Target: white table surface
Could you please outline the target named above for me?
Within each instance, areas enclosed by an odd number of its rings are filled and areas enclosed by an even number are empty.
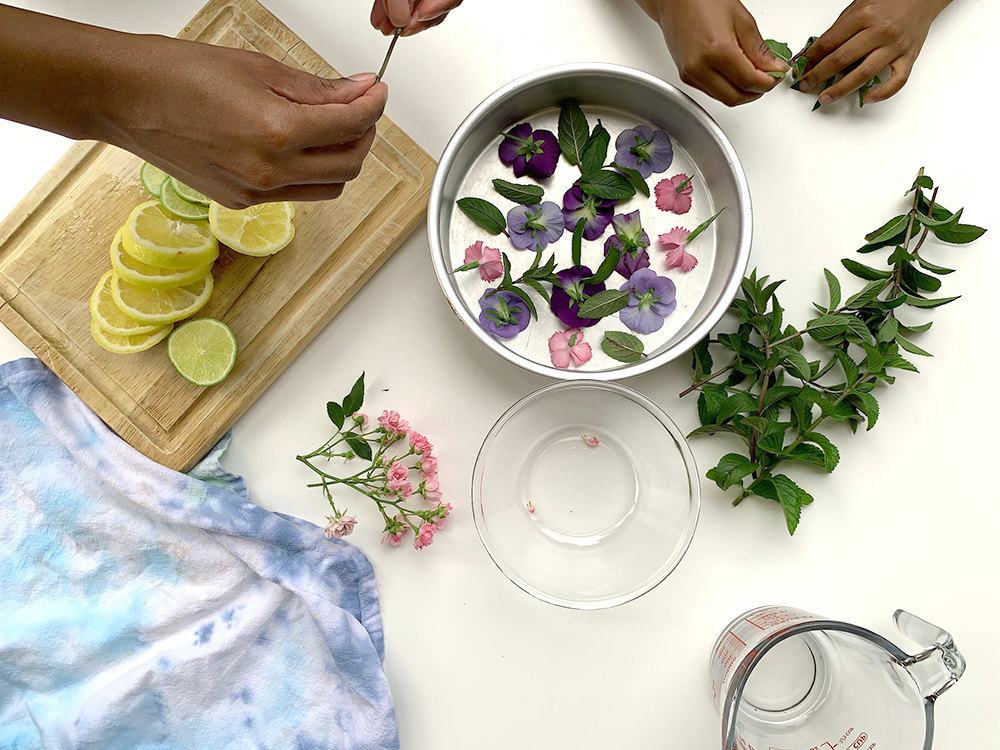
[[[473,459],[489,428],[508,406],[546,381],[508,364],[474,340],[449,310],[430,268],[427,235],[420,228],[236,424],[227,466],[246,478],[256,503],[322,523],[328,506],[293,456],[326,438],[325,401],[342,396],[363,368],[370,388],[365,410],[397,409],[435,443],[445,497],[457,510],[429,550],[382,547],[375,509],[352,499],[348,508],[361,520],[351,539],[369,555],[377,573],[387,641],[386,671],[394,694],[403,748],[417,750],[536,748],[719,748],[719,721],[710,698],[706,666],[713,641],[730,617],[759,604],[788,604],[871,628],[908,647],[889,622],[894,608],[903,607],[949,629],[968,660],[968,673],[938,704],[936,749],[957,750],[994,746],[996,705],[1000,698],[1000,651],[997,646],[1000,497],[996,484],[997,396],[981,382],[998,371],[995,319],[1000,257],[998,250],[996,96],[991,64],[1000,5],[986,0],[958,0],[937,20],[907,87],[889,102],[857,110],[852,101],[813,114],[810,99],[784,89],[735,110],[693,93],[731,138],[747,172],[754,202],[753,267],[787,281],[779,294],[790,318],[802,322],[826,291],[821,270],[852,254],[864,234],[904,207],[902,194],[922,165],[942,187],[940,200],[993,231],[973,246],[933,248],[932,257],[956,268],[941,292],[963,298],[935,312],[935,326],[919,342],[937,355],[878,394],[883,413],[872,433],[834,434],[843,458],[835,474],[794,473],[816,498],[791,539],[776,504],[752,498],[738,507],[704,478],[700,523],[689,552],[676,571],[652,593],[616,609],[586,614],[538,602],[511,584],[490,561],[476,534],[469,499]],[[614,61],[679,83],[658,31],[629,0],[468,0],[442,27],[400,42],[388,72],[390,116],[436,158],[465,114],[492,91],[521,74],[566,61]],[[344,74],[377,69],[387,42],[368,27],[369,0],[267,0],[271,10]],[[130,31],[175,34],[201,6],[201,0],[162,2],[20,0],[16,5]],[[0,216],[7,213],[70,145],[59,137],[0,121]],[[763,35],[796,43],[829,27],[843,0],[752,2]],[[626,382],[654,399],[687,431],[697,426],[694,398],[677,399],[690,378],[686,359]],[[702,475],[727,448],[711,438],[691,441]],[[0,327],[0,362],[30,354],[9,332]],[[410,291],[406,310],[384,306],[404,288]]]

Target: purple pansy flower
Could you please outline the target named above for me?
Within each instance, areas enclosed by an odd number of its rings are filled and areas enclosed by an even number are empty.
[[[599,199],[584,193],[580,187],[575,185],[564,194],[562,213],[564,217],[566,231],[574,231],[577,223],[581,218],[587,221],[583,234],[583,239],[594,240],[601,236],[611,222],[616,201]]]
[[[631,292],[628,306],[620,311],[619,316],[622,322],[631,330],[640,334],[648,334],[658,330],[662,327],[665,317],[676,309],[676,287],[670,279],[658,275],[652,270],[645,268],[636,271],[620,289]]]
[[[564,231],[563,215],[557,203],[545,201],[532,206],[517,205],[508,212],[507,222],[510,239],[516,249],[543,250],[549,243],[557,241]]]
[[[501,133],[502,139],[497,153],[503,165],[512,166],[516,177],[521,177],[526,174],[537,179],[543,179],[551,176],[555,171],[560,153],[557,135],[547,130],[532,130],[530,123],[521,123],[505,133]]]
[[[526,304],[515,293],[508,291],[497,291],[493,288],[489,288],[478,301],[482,311],[479,316],[479,322],[486,331],[500,338],[511,339],[526,328],[530,321],[530,312]]]
[[[557,273],[560,280],[560,286],[553,285],[550,301],[550,309],[567,327],[574,328],[588,327],[596,324],[601,319],[591,318],[582,318],[578,316],[579,307],[586,297],[605,290],[605,283],[593,284],[585,283],[585,280],[592,276],[593,272],[585,266],[575,266]]]
[[[615,163],[620,166],[635,169],[645,180],[653,173],[660,173],[669,168],[673,158],[673,150],[671,142],[667,134],[660,130],[654,130],[646,125],[623,131],[616,140],[616,152]]]
[[[649,239],[642,227],[638,209],[628,214],[618,214],[613,217],[613,225],[616,233],[606,240],[604,248],[605,258],[613,247],[617,248],[620,254],[618,263],[615,269],[617,273],[626,278],[630,278],[634,272],[642,268],[648,268],[650,264],[649,255],[645,248],[649,247]]]

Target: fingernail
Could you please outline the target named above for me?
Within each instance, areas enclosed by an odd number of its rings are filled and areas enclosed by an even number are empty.
[[[364,73],[360,73],[349,76],[348,79],[352,81],[359,82],[371,82],[375,80],[376,76],[375,72],[368,72]]]
[[[821,105],[827,105],[831,103],[833,99],[828,93],[824,93],[819,96],[819,101]]]

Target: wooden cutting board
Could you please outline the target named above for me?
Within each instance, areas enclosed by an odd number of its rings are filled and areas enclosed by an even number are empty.
[[[220,318],[232,328],[240,348],[235,369],[222,384],[205,389],[189,384],[173,370],[162,344],[139,354],[115,355],[100,348],[90,336],[88,301],[95,284],[110,266],[109,249],[115,234],[134,206],[148,198],[138,180],[139,158],[102,143],[76,143],[0,225],[0,320],[124,439],[148,457],[182,472],[197,462],[424,219],[435,162],[389,119],[381,118],[377,137],[360,176],[335,201],[296,204],[296,237],[287,248],[268,259],[254,259],[224,249],[215,268],[215,293],[200,315]],[[255,0],[212,0],[199,12],[179,37],[262,52],[293,66],[326,77],[338,77],[335,70]]]

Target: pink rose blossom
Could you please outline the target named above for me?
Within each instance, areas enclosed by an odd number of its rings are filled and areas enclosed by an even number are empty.
[[[402,516],[397,514],[392,520],[388,522],[383,536],[381,540],[382,544],[389,544],[393,546],[398,546],[405,535],[408,527]]]
[[[684,214],[691,208],[692,200],[690,196],[693,189],[689,176],[681,173],[670,178],[664,179],[657,184],[654,189],[657,207],[664,211],[670,211],[680,214]],[[678,192],[677,188],[686,181],[686,185]]]
[[[362,428],[367,426],[369,420],[368,416],[364,413],[360,412],[356,412],[353,416],[354,421]]]
[[[593,447],[597,447],[600,443],[599,439],[595,436],[590,434],[584,434],[580,436],[588,446]]]
[[[437,459],[435,456],[424,454],[421,458],[419,464],[421,473],[426,477],[435,476],[437,473]]]
[[[446,519],[450,514],[453,509],[452,505],[449,503],[438,504],[436,510],[439,517],[435,520],[435,524],[439,530],[444,528]]]
[[[584,335],[581,329],[574,328],[563,331],[558,331],[551,336],[548,342],[551,361],[556,368],[566,369],[571,365],[578,367],[590,360],[592,356],[591,346],[583,341]]]
[[[689,230],[679,227],[675,227],[670,232],[659,235],[659,242],[666,251],[666,263],[668,268],[679,268],[686,273],[691,270],[698,264],[698,259],[686,250],[687,238],[690,234]]]
[[[433,447],[427,438],[419,433],[411,430],[409,434],[409,441],[412,448],[419,454],[426,454],[432,451]]]
[[[535,507],[531,501],[528,501],[526,507],[529,513],[535,513]]]
[[[394,410],[390,411],[384,411],[378,419],[379,424],[387,433],[400,435],[404,435],[409,431],[409,426],[408,422],[402,419],[397,411]]]
[[[439,502],[442,496],[439,487],[439,478],[435,475],[425,479],[421,486],[420,492],[427,501],[435,503]]]
[[[396,533],[386,532],[381,539],[381,543],[385,544],[389,544],[392,546],[397,546],[400,544],[405,533],[405,528]]]
[[[414,541],[414,548],[420,550],[430,545],[433,541],[434,536],[437,530],[437,526],[433,523],[425,522],[421,527]]]
[[[388,490],[395,491],[407,483],[409,472],[409,468],[398,461],[394,461],[389,468],[387,472],[388,480]]]
[[[503,265],[499,249],[484,246],[483,241],[477,241],[466,249],[464,263],[479,262],[478,269],[482,280],[489,282],[501,277],[503,273]]]
[[[352,533],[357,522],[356,517],[343,515],[338,518],[337,517],[327,516],[329,522],[325,529],[325,535],[328,539],[337,538],[341,538]]]

